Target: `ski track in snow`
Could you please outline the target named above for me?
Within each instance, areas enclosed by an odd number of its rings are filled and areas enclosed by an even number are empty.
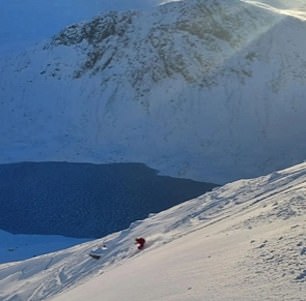
[[[263,286],[260,296],[265,300],[301,300],[306,280],[306,246],[305,235],[306,162],[297,166],[256,179],[239,181],[228,184],[204,195],[157,214],[153,215],[142,221],[136,221],[126,230],[64,250],[19,262],[0,265],[0,298],[4,301],[31,300],[43,300],[68,290],[68,296],[81,284],[86,286],[89,280],[108,277],[125,266],[140,261],[144,257],[171,247],[176,252],[174,246],[188,240],[195,244],[199,236],[203,244],[209,246],[210,239],[214,241],[210,251],[212,258],[220,253],[220,264],[226,266],[231,273],[237,273],[237,279],[232,279],[225,283],[214,283],[216,290],[225,289],[230,297],[235,295],[234,289],[240,280],[246,291],[240,293],[247,300],[253,300],[247,292],[250,287],[259,289]],[[91,249],[106,243],[107,247],[99,261],[87,256]],[[134,237],[145,236],[148,242],[144,252],[138,252],[133,243]],[[267,280],[273,283],[270,299],[266,299],[267,289],[263,282]],[[225,251],[218,248],[218,244],[228,244],[228,248],[234,252],[227,255]],[[201,255],[189,249],[190,258]],[[239,299],[224,299],[220,296],[211,300],[241,300]],[[222,277],[213,270],[212,277]],[[235,250],[239,245],[245,245],[244,249]],[[198,271],[199,280],[204,271]],[[234,253],[242,253],[238,259]],[[59,298],[65,298],[65,293],[62,293]],[[227,256],[234,261],[229,263]],[[205,294],[211,294],[206,289]]]

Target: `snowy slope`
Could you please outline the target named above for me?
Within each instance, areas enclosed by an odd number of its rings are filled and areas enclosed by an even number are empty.
[[[20,262],[0,265],[0,297],[2,301],[25,300],[52,300],[56,301],[85,300],[91,301],[104,300],[147,300],[185,300],[246,301],[271,300],[302,301],[306,294],[306,268],[305,264],[306,248],[305,232],[306,228],[305,212],[306,184],[306,162],[299,165],[252,180],[242,180],[229,184],[197,198],[133,224],[127,229],[98,240],[82,244],[68,249]],[[100,260],[89,258],[88,252],[93,248],[104,243],[108,246]],[[147,240],[147,248],[140,252],[136,250],[133,241],[136,236],[144,236]]]
[[[37,161],[116,162],[142,162],[168,175],[184,177],[216,183],[259,175],[303,161],[306,155],[306,128],[304,124],[306,109],[304,98],[306,86],[306,24],[300,16],[305,10],[294,5],[289,9],[283,0],[277,8],[271,6],[275,1],[267,1],[270,5],[252,1],[226,0],[206,1],[186,0],[166,4],[144,11],[115,11],[99,15],[91,21],[70,26],[42,45],[32,48],[16,57],[1,57],[0,62],[0,138],[1,162]]]

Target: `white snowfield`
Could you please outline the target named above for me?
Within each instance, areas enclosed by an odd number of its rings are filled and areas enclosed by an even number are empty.
[[[302,163],[293,167],[255,179],[243,180],[228,184],[213,191],[141,221],[137,221],[125,230],[94,241],[88,242],[68,249],[23,261],[0,265],[0,301],[30,301],[41,300],[64,301],[119,301],[123,300],[144,301],[203,301],[259,301],[264,300],[305,301],[306,289],[306,163]],[[99,260],[88,257],[89,251],[104,244],[107,246]],[[138,251],[134,244],[134,239],[141,235],[147,239],[146,249]]]

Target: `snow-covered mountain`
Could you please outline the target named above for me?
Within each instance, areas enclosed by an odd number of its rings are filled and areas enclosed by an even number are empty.
[[[75,301],[82,300],[95,301],[104,299],[108,301],[131,300],[139,301],[160,300],[168,301],[175,300],[255,301],[266,300],[300,301],[305,299],[306,291],[306,273],[305,258],[306,254],[305,223],[306,205],[306,162],[299,165],[255,179],[238,181],[218,188],[213,191],[141,221],[136,221],[126,230],[110,235],[99,240],[89,242],[64,250],[37,257],[24,261],[0,265],[0,299],[4,301],[23,300],[32,300]],[[88,256],[91,249],[105,244],[107,248],[100,259],[96,260]],[[142,236],[148,240],[144,251],[138,251],[134,245],[134,238]]]
[[[306,153],[306,129],[304,125],[306,110],[304,98],[306,91],[306,24],[302,17],[306,9],[294,5],[303,1],[295,1],[289,9],[283,4],[287,1],[266,1],[265,5],[259,2],[232,0],[186,0],[172,2],[142,11],[115,11],[101,14],[90,21],[69,26],[50,40],[17,56],[3,56],[0,60],[0,132],[1,162],[32,161],[123,162],[142,162],[167,174],[218,183],[234,179],[255,176],[304,160]]]

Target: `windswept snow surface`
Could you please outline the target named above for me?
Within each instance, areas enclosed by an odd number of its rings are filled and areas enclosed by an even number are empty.
[[[287,2],[281,1],[268,1],[270,0],[265,1],[243,0],[242,1],[246,3],[252,4],[255,6],[260,7],[273,12],[286,16],[290,16],[301,20],[304,21],[306,20],[306,4],[304,0],[302,1],[285,1]]]
[[[137,221],[124,231],[68,249],[20,262],[0,265],[0,299],[4,301],[22,300],[83,301],[96,301],[100,300],[115,301],[123,300],[144,301],[187,301],[191,300],[228,301],[251,301],[265,300],[300,301],[305,300],[306,290],[306,240],[305,236],[306,226],[306,162],[296,166],[256,179],[238,181],[224,186],[206,194],[141,221]],[[106,243],[107,247],[99,261],[87,256],[91,249]],[[143,236],[148,240],[144,251],[138,251],[133,243],[134,237]]]

